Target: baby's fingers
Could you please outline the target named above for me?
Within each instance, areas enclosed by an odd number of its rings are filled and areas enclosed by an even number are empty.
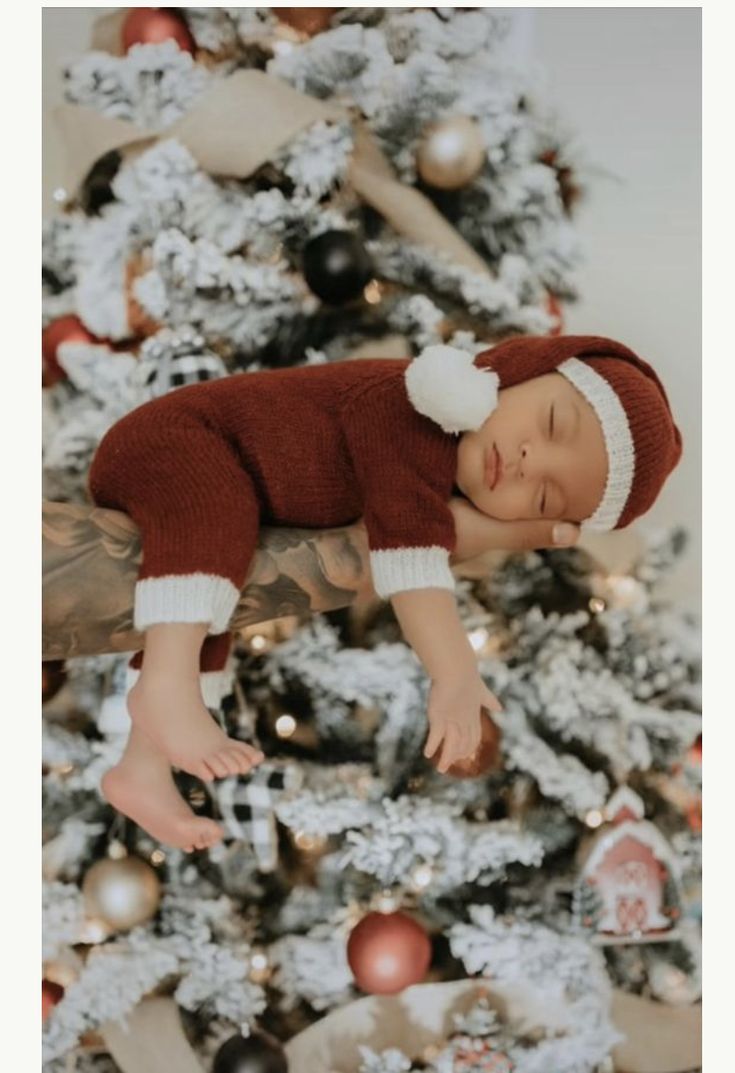
[[[442,774],[446,772],[451,764],[462,757],[463,751],[461,744],[461,738],[458,731],[454,726],[450,726],[447,730],[443,747],[441,757],[436,766],[438,771]]]
[[[497,697],[485,686],[482,694],[483,698],[482,703],[490,712],[499,712],[503,711],[503,706]]]
[[[445,727],[435,723],[430,726],[430,732],[424,750],[424,756],[428,758],[433,755],[444,737]]]

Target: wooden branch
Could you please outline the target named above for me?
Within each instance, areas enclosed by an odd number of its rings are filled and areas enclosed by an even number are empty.
[[[143,636],[133,628],[134,589],[142,556],[139,530],[125,513],[91,506],[46,501],[43,505],[43,576],[42,659],[51,660],[102,653],[136,651],[142,647]],[[375,596],[371,578],[366,530],[362,522],[338,529],[262,528],[258,548],[231,623],[233,630],[287,615],[300,615],[346,607],[358,597]]]

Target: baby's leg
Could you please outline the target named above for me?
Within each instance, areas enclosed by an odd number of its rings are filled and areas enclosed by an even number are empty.
[[[140,528],[143,557],[135,590],[134,627],[146,635],[141,675],[128,696],[130,716],[173,764],[206,780],[249,771],[258,752],[249,746],[227,738],[208,712],[199,684],[199,655],[204,637],[225,631],[238,600],[257,541],[260,506],[253,483],[227,436],[211,426],[215,414],[201,404],[202,414],[195,415],[195,396],[173,393],[130,412],[108,431],[98,448],[90,470],[89,491],[96,504],[126,511]],[[192,402],[182,405],[184,396]]]
[[[223,835],[222,827],[212,819],[197,816],[180,795],[173,779],[170,766],[166,758],[138,726],[133,725],[125,752],[120,762],[102,777],[102,791],[108,802],[164,844],[188,851],[210,847],[220,841]]]
[[[200,652],[207,633],[207,625],[191,623],[163,623],[150,626],[146,632],[142,668],[138,680],[128,695],[128,707],[133,723],[149,736],[171,763],[205,780],[248,772],[254,764],[263,759],[263,754],[251,745],[228,738],[215,721],[205,705],[200,686]],[[227,647],[220,645],[226,660]]]

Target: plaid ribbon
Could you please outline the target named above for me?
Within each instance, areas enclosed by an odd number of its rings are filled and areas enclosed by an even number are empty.
[[[213,353],[207,352],[199,354],[167,354],[152,366],[143,380],[144,386],[148,388],[154,396],[166,395],[171,390],[191,384],[222,378],[228,374],[221,359]]]
[[[214,785],[212,793],[221,815],[227,834],[233,840],[249,841],[252,845],[261,871],[270,872],[276,869],[278,858],[278,840],[275,813],[275,807],[284,795],[297,789],[303,783],[303,773],[295,764],[272,763],[265,761],[255,767],[249,774],[220,780]]]

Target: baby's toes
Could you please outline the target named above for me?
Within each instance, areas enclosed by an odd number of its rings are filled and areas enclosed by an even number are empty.
[[[245,758],[238,749],[232,748],[227,752],[233,769],[232,773],[235,775],[246,773],[250,770],[251,764],[249,758]]]
[[[206,762],[214,774],[216,778],[224,778],[228,776],[230,772],[224,758],[225,750],[209,755]]]
[[[264,758],[262,752],[256,747],[246,743],[238,743],[238,751],[245,760],[251,765],[255,763],[259,763]]]
[[[232,749],[222,749],[217,755],[217,758],[226,769],[227,776],[233,776],[238,774],[239,768],[237,758]]]
[[[210,847],[214,845],[222,839],[224,833],[220,825],[213,821],[208,820],[202,831],[202,838],[206,846]]]

